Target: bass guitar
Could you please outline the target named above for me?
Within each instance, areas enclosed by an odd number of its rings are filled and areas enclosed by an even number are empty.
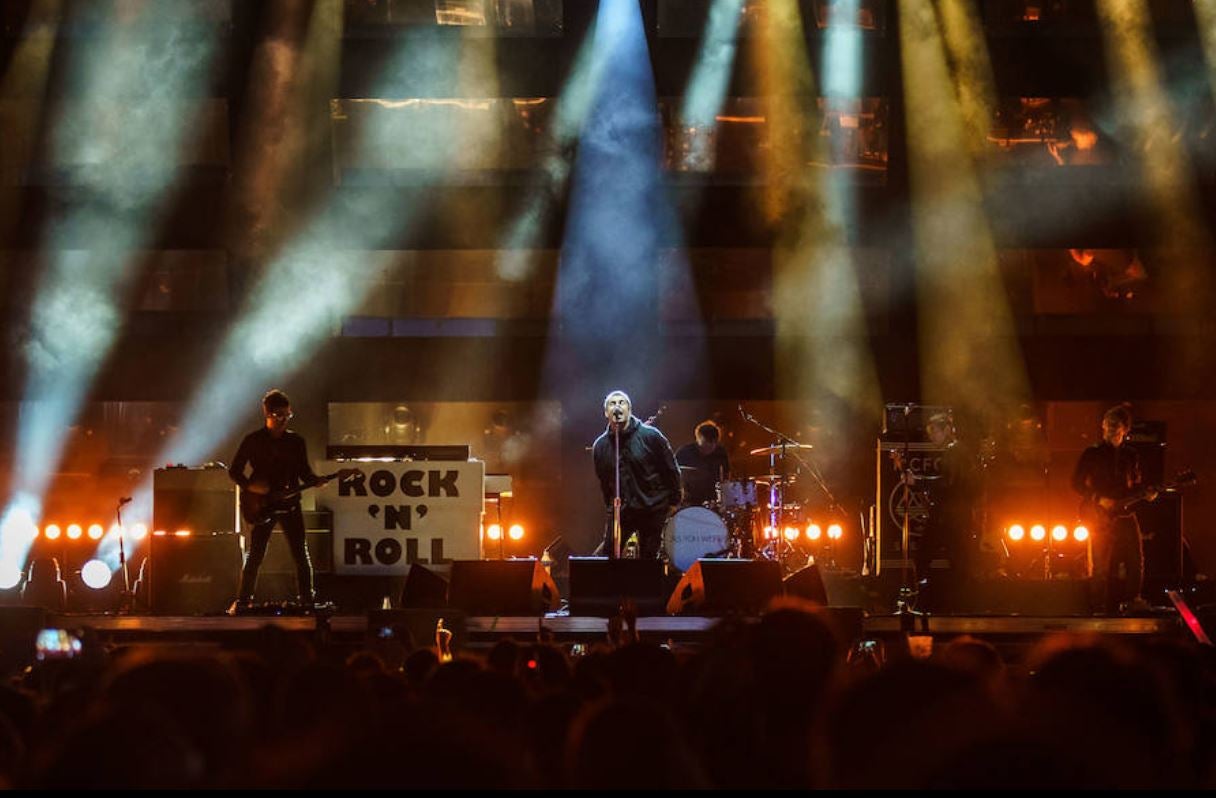
[[[290,502],[296,499],[307,489],[314,486],[303,486],[289,490],[275,490],[262,494],[245,489],[240,491],[239,505],[242,519],[251,526],[270,522],[276,515],[289,509]],[[342,479],[351,473],[352,469],[343,469],[331,474],[319,476],[318,482],[326,482],[335,478]]]

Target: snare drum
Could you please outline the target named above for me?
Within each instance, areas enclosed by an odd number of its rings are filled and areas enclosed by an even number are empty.
[[[718,515],[707,508],[694,506],[683,509],[668,519],[663,531],[663,544],[669,562],[682,571],[686,571],[699,559],[725,550],[728,546],[728,531],[726,525]]]
[[[727,508],[749,506],[757,506],[757,484],[751,479],[737,479],[720,482],[718,486],[720,504],[723,509]]]

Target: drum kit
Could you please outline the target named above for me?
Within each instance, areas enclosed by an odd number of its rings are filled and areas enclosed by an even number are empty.
[[[793,545],[780,533],[787,525],[800,525],[804,521],[802,506],[790,496],[798,475],[790,472],[787,461],[799,459],[798,452],[812,449],[812,445],[786,440],[749,451],[752,457],[768,457],[767,473],[756,476],[717,481],[714,499],[703,504],[683,507],[668,519],[663,532],[663,551],[669,563],[685,572],[700,558],[758,558],[776,560],[793,570],[804,566],[805,562],[788,562],[794,552]],[[680,466],[682,474],[693,472],[695,468]]]

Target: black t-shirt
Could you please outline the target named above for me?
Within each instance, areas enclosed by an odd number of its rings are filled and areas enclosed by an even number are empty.
[[[700,504],[715,500],[715,484],[730,477],[730,465],[726,450],[719,444],[707,455],[702,454],[696,442],[684,445],[676,452],[676,460],[679,465],[693,467],[695,471],[682,471],[681,476],[684,487],[684,501],[689,504]]]
[[[303,437],[289,430],[277,438],[265,427],[244,437],[229,469],[230,477],[243,489],[253,482],[265,482],[272,491],[293,491],[302,486],[312,486],[319,481],[308,461],[305,441]],[[246,465],[252,467],[252,473],[246,476]]]
[[[1117,448],[1104,441],[1086,448],[1077,464],[1073,477],[1073,488],[1087,499],[1105,498],[1119,499],[1129,496],[1137,490],[1142,480],[1138,453],[1136,449],[1126,443]]]

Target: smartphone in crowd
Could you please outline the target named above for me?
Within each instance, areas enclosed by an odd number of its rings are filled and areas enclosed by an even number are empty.
[[[39,661],[73,659],[80,655],[82,648],[82,644],[80,639],[65,629],[47,628],[39,631],[35,641],[35,657]]]

